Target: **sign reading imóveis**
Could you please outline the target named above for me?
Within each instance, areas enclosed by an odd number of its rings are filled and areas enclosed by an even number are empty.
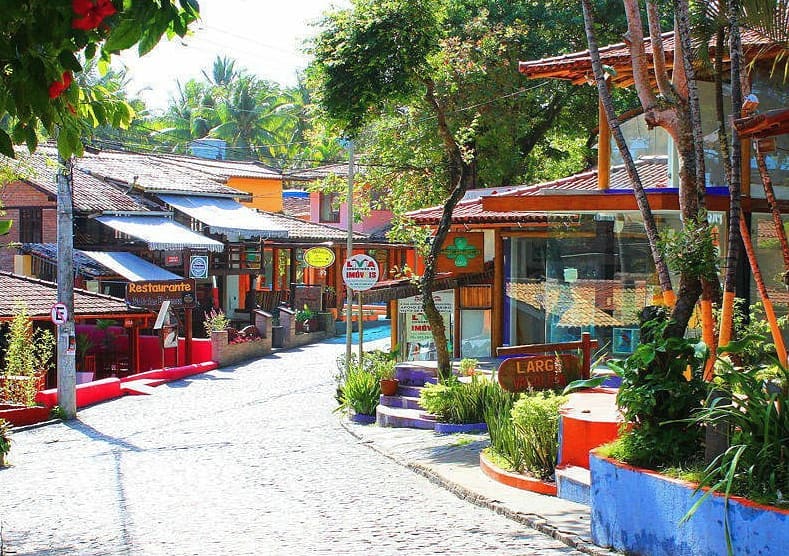
[[[372,257],[362,254],[357,254],[347,259],[343,265],[342,274],[344,282],[353,290],[358,291],[364,291],[369,289],[376,284],[379,278],[379,268],[377,262]]]
[[[196,303],[196,288],[194,279],[181,279],[177,280],[153,281],[132,282],[127,285],[126,294],[126,303],[131,306],[148,308],[158,310],[165,301],[170,301],[170,308],[194,308]]]

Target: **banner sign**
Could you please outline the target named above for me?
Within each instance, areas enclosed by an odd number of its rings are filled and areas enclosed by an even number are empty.
[[[304,253],[303,258],[304,262],[310,267],[315,268],[326,268],[332,265],[335,260],[335,255],[333,251],[327,247],[318,246],[307,249]]]
[[[433,292],[433,298],[439,313],[448,313],[453,314],[455,306],[454,299],[454,291],[450,290],[443,290],[445,291]],[[423,295],[417,295],[398,300],[398,309],[399,313],[423,313]]]
[[[126,302],[129,306],[146,308],[158,310],[165,301],[170,301],[170,308],[193,308],[196,304],[196,288],[194,279],[181,279],[177,280],[152,281],[132,282],[127,284],[126,295]]]
[[[570,371],[580,369],[581,364],[578,357],[566,354],[547,355],[516,357],[505,359],[498,368],[498,380],[503,389],[512,392],[524,392],[531,389],[536,390],[545,390],[565,386],[569,375],[573,380],[580,377],[580,371],[572,372]]]

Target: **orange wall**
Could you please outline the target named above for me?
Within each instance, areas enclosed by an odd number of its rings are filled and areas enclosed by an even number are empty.
[[[283,207],[282,196],[282,178],[251,178],[231,177],[226,185],[247,192],[253,195],[252,201],[242,203],[246,206],[270,212],[281,212]]]

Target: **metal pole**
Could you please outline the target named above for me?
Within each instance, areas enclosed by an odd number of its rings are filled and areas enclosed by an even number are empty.
[[[362,291],[358,291],[358,296],[359,309],[358,316],[358,331],[359,343],[358,347],[359,355],[359,360],[361,363],[363,356],[363,310]]]
[[[57,279],[58,301],[66,306],[68,315],[65,323],[58,327],[57,340],[57,386],[58,404],[65,419],[72,419],[76,417],[76,391],[75,350],[69,348],[71,338],[75,335],[74,306],[73,225],[72,181],[72,168],[71,159],[66,160],[59,156],[60,166],[57,175],[57,254],[58,268]]]
[[[354,170],[354,147],[353,142],[349,141],[348,144],[349,162],[348,173],[348,188],[346,204],[347,218],[347,246],[346,259],[353,255],[353,192]],[[346,283],[346,371],[348,371],[351,360],[352,352],[352,310],[353,292],[350,287]]]

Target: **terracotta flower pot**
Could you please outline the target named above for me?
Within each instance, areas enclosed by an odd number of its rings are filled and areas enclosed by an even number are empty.
[[[381,379],[380,382],[381,391],[382,395],[387,396],[393,396],[397,394],[399,383],[399,379]]]

